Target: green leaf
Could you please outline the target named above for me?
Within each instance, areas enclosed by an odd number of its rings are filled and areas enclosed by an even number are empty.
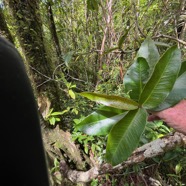
[[[175,172],[177,175],[181,173],[179,172],[181,172],[183,168],[181,164],[179,163],[178,163],[175,168]]]
[[[59,118],[55,118],[56,121],[61,121],[61,119]]]
[[[125,116],[127,112],[118,113],[113,111],[113,112],[110,111],[98,110],[88,116],[82,121],[76,125],[76,129],[81,131],[86,134],[91,135],[107,135],[110,131],[111,128],[117,123]]]
[[[122,109],[112,108],[114,107],[105,106],[101,105],[97,110],[109,112],[113,113],[120,114],[124,112]]]
[[[134,100],[137,101],[139,100],[139,97],[141,93],[144,86],[144,84],[148,77],[149,73],[148,74],[149,66],[145,58],[139,57],[129,68],[127,71],[127,72],[124,77],[124,80],[125,92],[129,92],[130,97]]]
[[[153,73],[150,79],[149,79],[142,92],[139,101],[139,103],[143,105],[144,108],[148,109],[152,109],[157,107],[168,95],[172,89],[178,75],[181,65],[181,51],[176,46],[172,46],[174,47],[171,47],[165,52],[156,65]]]
[[[114,126],[110,132],[108,136],[108,138],[106,150],[106,157],[107,161],[113,165],[113,166],[118,164],[124,161],[129,157],[139,144],[140,138],[144,130],[146,123],[147,117],[147,113],[144,108],[139,108],[139,109],[131,111],[128,112],[126,116],[115,125]]]
[[[51,117],[49,120],[50,124],[53,125],[54,125],[56,121],[54,117]]]
[[[154,111],[158,111],[166,109],[173,106],[183,99],[186,98],[186,72],[183,73],[183,74],[178,77],[174,85],[172,90],[168,96],[163,103],[162,103],[157,107],[154,109],[152,110]]]
[[[116,50],[120,49],[118,47],[114,47],[109,49],[105,51],[104,50],[104,54],[107,54],[115,50]]]
[[[83,93],[79,93],[80,95],[85,97],[89,99],[98,103],[100,103],[104,105],[120,109],[127,110],[133,110],[137,109],[139,105],[138,104],[138,103],[128,98],[112,95],[101,94],[97,93],[85,92],[81,92]]]
[[[121,49],[124,42],[127,36],[130,29],[126,29],[124,34],[119,38],[118,44],[118,48]]]
[[[142,57],[146,59],[150,68],[149,73],[149,75],[151,75],[153,71],[156,64],[160,57],[159,53],[154,41],[149,37],[147,37],[143,42],[140,47],[137,54],[137,57]]]
[[[179,76],[185,72],[186,72],[186,61],[183,61],[181,64],[181,68],[179,72]]]
[[[74,99],[75,99],[75,94],[73,90],[71,88],[68,92],[71,98]]]
[[[61,112],[53,112],[49,115],[51,116],[55,116],[62,115],[70,110],[65,109],[67,110],[65,110]]]
[[[169,44],[162,42],[154,41],[155,45],[157,46],[161,46],[170,48],[171,46]]]
[[[69,51],[71,52],[67,52],[64,56],[64,61],[66,66],[69,67],[69,64],[72,59],[73,55],[74,55],[74,51]]]
[[[99,8],[97,0],[87,0],[87,7],[89,10],[93,10],[98,11],[98,7]]]
[[[157,107],[152,110],[153,111],[160,111],[166,109],[175,105],[176,104],[181,100],[185,98],[186,98],[186,61],[183,61],[181,64],[181,68],[179,72],[179,76],[176,81],[174,85],[172,90],[168,96],[164,101],[163,103],[162,103]]]

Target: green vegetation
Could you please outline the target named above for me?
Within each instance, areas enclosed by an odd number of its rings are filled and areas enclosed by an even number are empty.
[[[86,92],[80,93],[80,95],[107,106],[124,110],[116,114],[114,109],[107,110],[107,115],[99,110],[95,113],[95,112],[86,118],[75,127],[89,135],[108,135],[106,154],[107,161],[114,165],[121,163],[128,158],[138,145],[141,136],[145,128],[148,114],[148,111],[155,111],[157,107],[160,110],[170,107],[177,103],[181,100],[186,97],[186,93],[180,82],[180,76],[178,77],[181,67],[181,51],[175,46],[168,48],[167,51],[160,56],[154,42],[148,37],[142,44],[133,63],[126,72],[124,79],[125,93],[130,95],[130,98],[93,93]],[[186,82],[186,76],[182,76],[186,71],[182,69],[181,79]],[[178,84],[180,86],[173,86]]]
[[[174,130],[161,121],[148,122],[147,119],[150,111],[159,111],[175,105],[180,99],[185,98],[186,86],[186,60],[186,43],[185,16],[186,2],[182,0],[169,0],[165,1],[153,0],[143,0],[139,1],[129,0],[122,1],[114,0],[105,1],[101,0],[29,0],[25,1],[17,0],[0,0],[0,33],[14,44],[20,52],[24,60],[25,66],[30,77],[38,104],[38,109],[43,117],[43,137],[50,164],[52,186],[69,185],[82,185],[75,180],[70,180],[71,171],[80,171],[87,172],[93,168],[98,167],[99,173],[94,177],[82,184],[94,186],[109,185],[128,185],[132,186],[151,185],[149,180],[160,185],[186,185],[186,161],[185,156],[186,152],[184,144],[180,146],[175,144],[174,148],[154,157],[117,169],[117,165],[123,162],[124,164],[136,149],[158,139],[168,138]]]

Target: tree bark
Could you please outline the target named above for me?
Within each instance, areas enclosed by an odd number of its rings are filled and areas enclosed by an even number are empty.
[[[82,182],[85,183],[89,182],[97,177],[105,174],[114,173],[114,172],[122,170],[130,166],[137,164],[146,160],[146,159],[150,159],[157,156],[162,155],[166,152],[167,152],[176,148],[177,147],[184,147],[186,144],[186,137],[184,134],[177,132],[174,133],[150,142],[136,149],[128,159],[120,164],[117,165],[113,167],[109,164],[105,163],[105,164],[92,167],[87,171],[79,171],[70,169],[66,163],[62,160],[61,159],[60,166],[61,174],[65,176],[74,183]]]
[[[5,18],[5,16],[4,16],[2,7],[0,7],[0,35],[2,35],[12,43],[14,43],[13,37],[12,36],[8,28]]]
[[[46,7],[48,16],[49,23],[49,27],[51,34],[54,44],[54,46],[56,50],[57,56],[60,62],[62,62],[62,53],[60,44],[56,30],[56,27],[54,19],[53,14],[52,6],[50,1],[47,1]]]
[[[53,69],[54,69],[53,65],[49,59],[46,52],[44,42],[43,32],[41,19],[39,11],[39,0],[7,0],[8,7],[12,14],[16,24],[17,34],[18,39],[23,52],[25,56],[27,62],[31,67],[33,77],[36,87],[38,95],[46,94],[46,92],[52,103],[52,107],[56,110],[61,110],[60,97],[59,93],[60,91],[56,82],[52,79]]]

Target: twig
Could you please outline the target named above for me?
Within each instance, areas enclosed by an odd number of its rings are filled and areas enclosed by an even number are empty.
[[[181,133],[175,132],[174,134],[170,134],[167,136],[162,137],[164,138],[160,138],[144,145],[136,149],[128,159],[128,160],[114,167],[113,167],[111,171],[118,170],[120,170],[131,165],[142,162],[143,161],[146,159],[152,158],[165,153],[166,152],[171,150],[178,146],[185,146],[186,144],[186,137],[185,135]]]
[[[177,38],[167,35],[161,34],[158,35],[152,38],[157,38],[161,37],[166,38],[177,41],[177,42],[182,44],[186,46],[186,42]]]
[[[101,168],[96,167],[92,167],[90,170],[86,171],[79,171],[70,169],[66,163],[67,162],[61,161],[60,170],[61,174],[70,180],[75,183],[82,182],[84,183],[89,182],[93,179],[97,178],[100,174],[101,175],[121,170],[127,167],[141,162],[147,159],[155,157],[173,149],[175,149],[175,147],[182,146],[186,146],[186,137],[185,135],[181,133],[175,132],[161,138],[153,141],[140,147],[136,149],[128,159],[122,163],[117,165],[117,166],[112,167],[111,165],[106,163],[107,164],[102,165]]]

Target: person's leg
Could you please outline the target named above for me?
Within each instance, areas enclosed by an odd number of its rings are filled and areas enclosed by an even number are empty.
[[[25,69],[24,64],[20,55],[14,46],[4,38],[0,37],[0,98],[1,114],[0,121],[1,125],[0,132],[1,149],[0,156],[0,169],[1,167],[0,185],[4,185],[35,186],[49,186],[49,182],[44,148],[42,140],[41,129],[40,127],[37,106],[31,85]]]

